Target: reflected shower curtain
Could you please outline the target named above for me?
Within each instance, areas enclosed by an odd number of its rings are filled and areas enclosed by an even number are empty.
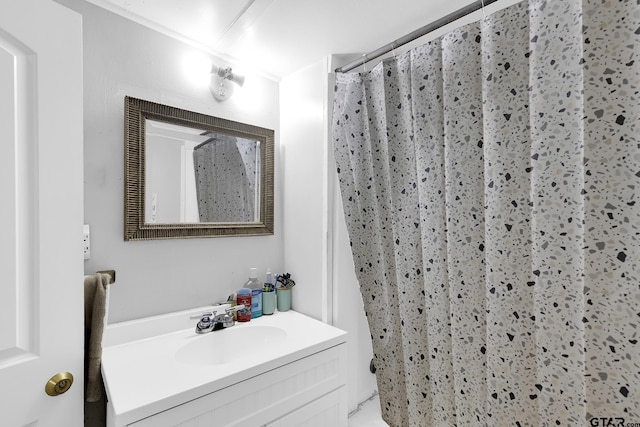
[[[193,155],[199,218],[201,222],[252,222],[256,220],[255,208],[256,170],[256,142],[244,139],[221,134],[216,134],[213,139],[194,147]]]
[[[354,261],[372,337],[383,418],[392,426],[444,426],[461,425],[574,426],[593,425],[595,416],[640,423],[640,209],[640,138],[640,7],[637,1],[550,0],[520,3],[450,33],[361,74],[338,74],[332,126],[337,167]]]

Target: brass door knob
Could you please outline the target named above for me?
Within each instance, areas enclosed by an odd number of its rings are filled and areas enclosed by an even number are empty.
[[[61,372],[51,377],[45,386],[46,393],[50,396],[57,396],[66,392],[70,388],[73,383],[74,379],[72,374],[68,372]]]

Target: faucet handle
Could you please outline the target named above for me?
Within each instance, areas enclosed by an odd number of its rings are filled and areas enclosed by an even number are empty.
[[[203,334],[211,331],[215,328],[215,323],[212,318],[216,315],[215,311],[211,312],[206,312],[199,315],[191,316],[190,315],[190,319],[200,319],[196,326],[196,334]]]
[[[201,314],[197,315],[194,315],[190,316],[190,319],[202,319],[206,317],[213,317],[216,315],[216,311],[211,311],[213,312],[205,312]]]
[[[248,307],[243,304],[239,304],[225,309],[225,312],[228,314],[242,310]]]

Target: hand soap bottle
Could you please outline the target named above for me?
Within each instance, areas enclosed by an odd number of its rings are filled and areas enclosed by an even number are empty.
[[[249,278],[248,282],[244,285],[244,289],[245,288],[251,289],[252,297],[251,318],[256,318],[262,316],[263,312],[262,307],[262,284],[258,281],[256,268],[250,268]]]

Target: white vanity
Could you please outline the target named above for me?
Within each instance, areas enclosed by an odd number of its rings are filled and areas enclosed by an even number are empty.
[[[106,326],[103,344],[102,371],[108,396],[107,425],[111,427],[128,426],[231,426],[244,427],[275,426],[307,427],[347,426],[346,365],[346,332],[293,311],[279,312],[221,330],[199,335],[195,333],[195,321],[188,318],[211,309],[204,307],[186,311]]]

